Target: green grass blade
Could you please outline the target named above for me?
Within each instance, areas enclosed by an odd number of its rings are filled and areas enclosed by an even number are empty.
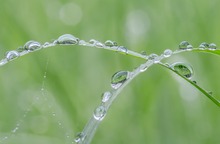
[[[166,68],[167,68],[178,75],[179,76],[181,77],[188,82],[193,86],[196,88],[202,93],[206,96],[219,107],[220,107],[220,101],[216,99],[216,98],[211,95],[205,90],[195,83],[189,79],[183,76],[168,66],[162,63],[160,63],[160,65]],[[220,55],[220,51],[218,49],[218,52],[212,54],[215,54]],[[206,51],[209,52],[211,51]]]

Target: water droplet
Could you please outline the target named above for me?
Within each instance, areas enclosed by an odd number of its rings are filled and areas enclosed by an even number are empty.
[[[89,43],[93,45],[95,45],[96,42],[97,44],[97,40],[93,39],[92,39],[88,41],[90,42]]]
[[[205,42],[204,42],[200,44],[199,47],[200,48],[202,49],[209,48],[209,44]]]
[[[149,55],[148,58],[149,60],[153,60],[158,57],[158,55],[153,53]]]
[[[95,119],[100,121],[104,119],[102,118],[104,118],[106,114],[106,110],[104,106],[100,105],[102,106],[97,107],[94,112],[93,115]]]
[[[128,71],[118,71],[120,72],[116,72],[112,77],[111,82],[111,87],[115,89],[118,89],[128,78]]]
[[[172,50],[168,49],[167,48],[164,52],[164,57],[170,57],[172,54],[173,53]]]
[[[104,46],[104,44],[98,41],[95,43],[95,46],[99,48],[103,48]]]
[[[193,69],[190,65],[180,62],[178,62],[171,65],[171,67],[172,69],[181,75],[189,79],[192,77],[193,73]]]
[[[87,44],[84,40],[80,40],[79,43],[79,45],[87,46]]]
[[[210,44],[209,45],[209,49],[214,50],[217,48],[216,44],[212,43]]]
[[[213,92],[211,91],[206,92],[210,95],[213,95]]]
[[[195,81],[191,81],[195,84],[197,84],[197,81],[193,80]]]
[[[105,43],[106,46],[110,47],[117,46],[117,43],[113,41],[109,40],[108,39]]]
[[[128,51],[126,47],[122,46],[119,46],[117,49],[118,52],[125,54],[127,54]]]
[[[189,44],[188,46],[187,44],[187,50],[192,49],[193,49],[193,46]]]
[[[102,98],[102,102],[107,102],[110,98],[112,95],[112,93],[108,91],[104,93],[103,92]]]
[[[79,40],[79,38],[77,38],[74,36],[70,34],[65,34],[61,36],[57,39],[57,44],[68,44],[66,45],[71,44],[78,44]]]
[[[182,41],[179,45],[179,49],[187,49],[187,46],[190,45],[189,42],[185,41]]]
[[[21,46],[17,48],[16,51],[19,52],[23,52],[25,50],[24,47]]]
[[[147,56],[147,55],[146,51],[141,51],[141,55],[146,56]]]
[[[33,51],[37,50],[41,48],[41,44],[39,42],[35,41],[31,41],[33,40],[26,42],[24,46],[24,49],[29,51]]]
[[[44,48],[48,47],[50,44],[49,42],[45,42],[43,45]]]
[[[77,144],[78,143],[82,142],[85,138],[85,134],[82,132],[81,132],[77,134],[74,140]]]
[[[14,50],[12,51],[10,51],[6,53],[6,59],[9,61],[15,59],[21,55],[16,51]]]
[[[170,67],[170,64],[168,63],[163,64],[168,67]]]
[[[140,72],[143,72],[147,70],[148,68],[148,66],[144,64],[141,64],[139,68]]]

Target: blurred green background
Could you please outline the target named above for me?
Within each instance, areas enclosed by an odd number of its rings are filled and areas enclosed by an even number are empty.
[[[205,41],[209,43],[213,42],[219,45],[220,31],[219,0],[166,0],[162,1],[156,0],[113,0],[109,1],[97,0],[71,0],[16,0],[1,0],[0,9],[0,55],[3,59],[6,52],[23,45],[30,40],[35,40],[42,43],[58,38],[61,34],[69,33],[85,40],[93,38],[103,42],[108,39],[117,41],[119,45],[123,45],[134,51],[160,54],[167,48],[174,50],[178,47],[179,42],[186,40],[196,47],[200,43]],[[36,144],[70,144],[77,132],[81,131],[91,116],[94,109],[100,102],[100,97],[103,92],[110,89],[110,80],[112,75],[119,70],[132,70],[145,61],[139,59],[100,49],[77,46],[57,46],[26,55],[0,68],[0,142],[4,144],[25,144],[29,143]],[[135,143],[154,144],[216,144],[220,142],[220,123],[219,108],[208,99],[183,80],[161,67],[156,65],[140,75],[130,84],[124,90],[113,104],[111,109],[98,129],[92,144],[131,144]],[[170,63],[178,61],[190,63],[193,67],[195,72],[193,80],[206,89],[211,91],[219,98],[220,93],[219,66],[220,58],[202,53],[186,53],[167,59]],[[16,133],[12,132],[16,125],[20,125]],[[2,141],[6,137],[10,138]]]

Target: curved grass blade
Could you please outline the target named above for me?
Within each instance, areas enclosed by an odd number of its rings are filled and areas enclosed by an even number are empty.
[[[189,79],[183,76],[168,66],[162,63],[159,63],[160,65],[166,68],[167,68],[178,75],[179,76],[181,77],[192,85],[196,88],[207,97],[219,107],[220,107],[220,101],[216,99],[216,98],[211,95],[205,90]],[[220,54],[220,53],[218,54],[219,56]]]

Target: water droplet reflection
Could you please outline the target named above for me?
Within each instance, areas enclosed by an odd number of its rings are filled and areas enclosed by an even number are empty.
[[[57,39],[57,44],[68,44],[66,45],[71,44],[78,44],[79,40],[79,39],[74,36],[70,34],[65,34],[61,36]]]
[[[170,67],[175,71],[181,75],[189,79],[192,77],[193,73],[193,68],[189,65],[185,63],[179,62],[172,64]]]
[[[111,82],[111,87],[115,89],[118,89],[128,78],[128,71],[118,71],[120,72],[116,72],[112,77]]]

